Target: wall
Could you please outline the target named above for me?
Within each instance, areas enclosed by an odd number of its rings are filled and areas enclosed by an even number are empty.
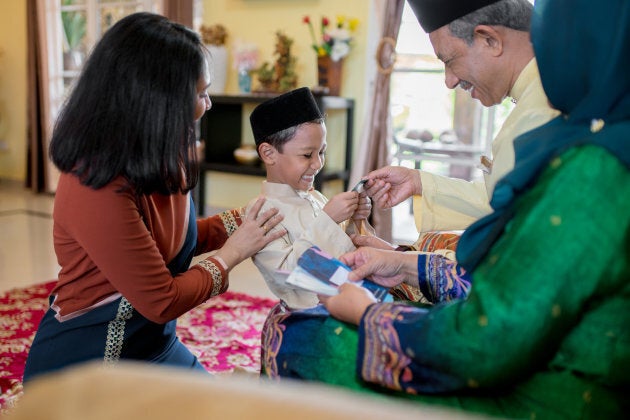
[[[221,22],[228,30],[227,45],[229,49],[238,41],[257,44],[260,51],[260,61],[272,62],[276,31],[281,30],[288,36],[294,39],[293,53],[297,58],[297,68],[299,76],[298,86],[316,86],[316,55],[311,46],[311,40],[307,25],[302,22],[303,16],[308,15],[314,23],[316,34],[319,30],[319,21],[322,16],[327,16],[333,23],[336,16],[340,15],[354,17],[360,21],[351,53],[344,60],[342,95],[355,97],[363,90],[366,47],[366,37],[370,0],[204,0],[202,23],[209,25]],[[229,94],[238,92],[236,71],[230,67],[226,89]]]
[[[311,47],[310,35],[307,27],[302,21],[303,15],[309,15],[314,22],[318,23],[321,16],[326,16],[333,20],[338,14],[354,17],[360,20],[351,54],[344,61],[342,95],[356,99],[354,151],[357,151],[357,140],[363,125],[359,123],[364,113],[363,97],[366,89],[365,70],[368,66],[374,66],[367,40],[368,36],[368,21],[372,0],[202,0],[203,12],[201,21],[206,24],[223,23],[229,32],[228,48],[238,40],[255,43],[259,46],[261,61],[272,61],[276,30],[281,30],[294,39],[293,51],[298,60],[299,86],[316,86],[316,56]],[[26,178],[27,119],[26,32],[26,0],[1,0],[0,5],[0,48],[4,53],[0,58],[0,142],[0,146],[6,145],[6,149],[0,149],[0,179],[9,179],[23,182]],[[229,94],[238,92],[236,72],[230,68],[226,89]],[[331,140],[337,137],[332,126]]]
[[[27,113],[27,79],[26,70],[27,66],[26,33],[26,0],[12,0],[10,1],[0,1],[0,49],[3,53],[0,57],[0,179],[7,179],[19,181],[24,181],[26,177],[26,155],[27,135],[26,131]]]
[[[310,16],[319,43],[319,23],[322,16],[328,17],[333,23],[338,15],[357,18],[359,22],[351,52],[344,60],[341,95],[355,99],[354,151],[358,150],[357,143],[363,126],[360,122],[364,114],[365,69],[373,63],[367,40],[371,0],[203,0],[202,24],[209,25],[220,23],[228,30],[227,46],[230,51],[239,42],[256,44],[259,49],[259,64],[265,61],[274,62],[275,31],[281,30],[293,40],[292,53],[297,59],[298,86],[317,86],[316,55],[311,46],[312,42],[307,25],[302,20],[305,15]],[[206,193],[206,203],[211,209],[233,207],[246,204],[251,198],[259,194],[261,178],[209,172]],[[341,166],[343,146],[340,142],[345,136],[343,121],[343,114],[333,113],[327,119],[329,145],[326,164],[329,168]],[[226,93],[233,94],[238,92],[237,74],[230,53]],[[329,196],[342,190],[342,183],[329,183],[322,192]],[[243,123],[244,142],[252,143],[249,123],[247,119]]]

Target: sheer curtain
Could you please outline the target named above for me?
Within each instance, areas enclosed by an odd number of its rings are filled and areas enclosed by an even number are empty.
[[[380,38],[376,53],[377,73],[369,76],[368,79],[374,79],[373,88],[365,102],[373,104],[368,111],[365,119],[368,123],[361,134],[359,152],[356,157],[351,176],[351,186],[364,175],[373,170],[391,164],[391,157],[389,151],[392,140],[392,133],[389,96],[390,92],[390,76],[393,65],[396,41],[400,27],[405,0],[375,0],[377,25],[380,29]],[[374,208],[372,214],[372,223],[376,231],[377,236],[391,242],[392,238],[392,221],[391,210],[381,210]]]

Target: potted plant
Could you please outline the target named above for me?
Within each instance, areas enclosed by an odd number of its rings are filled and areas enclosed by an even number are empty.
[[[76,70],[80,69],[84,59],[85,54],[82,47],[82,43],[86,32],[86,19],[84,14],[78,11],[62,11],[61,16],[64,34],[64,68],[68,70]],[[74,0],[63,0],[62,5],[65,6],[74,4]]]
[[[338,16],[334,24],[326,17],[322,17],[320,21],[320,30],[321,42],[318,42],[313,24],[309,16],[304,16],[302,20],[308,26],[312,41],[312,48],[317,53],[318,86],[313,90],[331,95],[340,95],[342,68],[343,59],[350,53],[352,40],[352,36],[360,22],[355,18],[351,18],[343,16]]]
[[[265,62],[257,69],[252,72],[257,74],[257,78],[260,86],[256,91],[261,92],[275,92],[279,93],[289,91],[297,86],[298,77],[295,69],[297,60],[291,51],[294,40],[281,31],[276,31],[276,41],[274,55],[277,57],[274,63]]]
[[[226,46],[227,34],[226,28],[221,23],[209,26],[201,25],[200,30],[202,41],[207,47],[210,53],[212,59],[213,69],[211,84],[208,90],[211,93],[224,93],[227,78],[228,64],[228,54]]]

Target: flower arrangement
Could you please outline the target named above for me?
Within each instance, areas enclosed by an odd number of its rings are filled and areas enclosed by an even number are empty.
[[[234,47],[233,54],[233,60],[234,68],[240,72],[243,71],[250,71],[257,67],[258,57],[259,53],[256,45],[252,44],[237,42]]]
[[[297,84],[296,64],[297,60],[291,51],[294,40],[281,31],[276,31],[276,40],[274,54],[276,57],[275,63],[264,62],[259,68],[253,71],[257,76],[260,87],[257,91],[264,92],[285,92],[294,88]]]
[[[329,56],[334,61],[339,61],[348,55],[350,51],[350,46],[352,39],[352,35],[359,23],[358,19],[341,16],[336,16],[336,22],[333,26],[327,17],[321,17],[320,28],[321,41],[319,44],[317,41],[313,24],[309,16],[303,16],[303,23],[308,25],[312,40],[312,47],[319,57]]]
[[[227,30],[223,25],[219,24],[209,26],[201,25],[199,31],[201,35],[202,42],[207,45],[214,45],[218,46],[225,45],[227,37]]]

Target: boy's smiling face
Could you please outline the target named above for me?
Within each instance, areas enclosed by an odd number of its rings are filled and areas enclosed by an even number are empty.
[[[324,167],[326,144],[326,128],[324,123],[306,123],[299,126],[293,138],[284,144],[281,152],[270,146],[273,152],[268,156],[270,160],[265,160],[267,173],[267,182],[287,184],[296,190],[307,191],[312,189],[315,175]]]

